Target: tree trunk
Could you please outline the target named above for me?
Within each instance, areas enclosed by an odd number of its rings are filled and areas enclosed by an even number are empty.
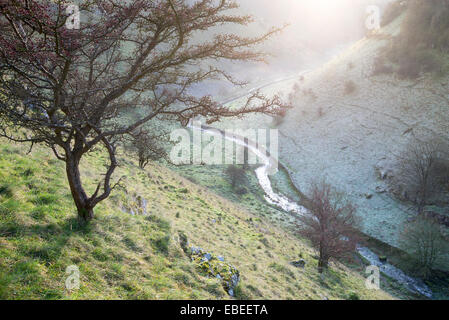
[[[72,155],[66,155],[66,171],[69,184],[72,196],[78,211],[78,217],[84,221],[84,222],[88,222],[93,219],[94,215],[93,208],[90,204],[86,193],[82,185],[79,168],[80,158]]]
[[[329,258],[324,254],[324,251],[321,245],[320,248],[320,253],[318,265],[318,272],[321,273],[326,269],[328,268],[328,262]]]
[[[328,259],[326,258],[322,258],[320,257],[318,264],[318,272],[321,273],[326,269],[328,268]]]
[[[418,209],[418,214],[422,214],[426,205],[427,201],[427,190],[426,192],[425,188],[424,186],[422,190],[419,198]]]
[[[423,180],[421,184],[419,199],[418,210],[418,214],[422,214],[426,205],[427,201],[428,181],[428,172],[430,169],[431,168],[427,169],[424,175]]]

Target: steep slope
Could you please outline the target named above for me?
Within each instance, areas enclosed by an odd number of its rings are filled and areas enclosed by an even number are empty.
[[[235,292],[237,298],[259,299],[344,299],[355,296],[364,299],[391,299],[385,292],[365,289],[363,277],[353,270],[338,263],[332,265],[332,269],[323,280],[317,272],[315,253],[302,241],[284,230],[269,224],[262,218],[180,177],[172,171],[153,163],[147,171],[141,170],[130,159],[122,159],[117,177],[124,176],[121,186],[113,192],[113,196],[96,209],[97,218],[87,227],[80,226],[75,216],[75,211],[64,176],[63,164],[55,160],[45,149],[35,148],[29,156],[25,147],[8,144],[2,140],[0,146],[0,299],[230,299],[219,279],[209,278],[200,272],[184,253],[178,239],[181,232],[186,235],[190,244],[222,257],[240,271],[241,281]],[[107,158],[100,153],[95,153],[82,165],[85,181],[93,189],[96,172]],[[65,290],[66,267],[75,264],[80,270],[80,290]],[[307,264],[304,269],[292,267],[289,262],[298,260],[301,256]]]
[[[281,158],[292,170],[294,180],[300,188],[306,188],[307,182],[314,177],[323,175],[327,177],[331,183],[348,193],[359,209],[359,213],[364,219],[363,231],[392,245],[398,245],[398,234],[407,219],[414,216],[413,210],[391,198],[384,178],[392,173],[392,169],[397,158],[413,138],[421,140],[434,136],[447,140],[449,136],[449,78],[435,79],[428,75],[414,81],[401,80],[391,75],[372,76],[373,64],[378,52],[385,46],[392,35],[399,30],[400,18],[381,32],[372,37],[364,39],[357,43],[347,52],[306,77],[300,88],[313,91],[314,97],[297,94],[295,109],[288,114],[285,121],[279,128],[283,137],[281,141]]]
[[[279,131],[280,160],[288,170],[296,186],[301,190],[308,190],[311,181],[325,177],[330,183],[346,193],[357,206],[364,223],[362,228],[364,232],[393,246],[398,246],[398,236],[407,220],[416,216],[410,205],[399,203],[388,191],[387,178],[393,174],[393,168],[400,154],[413,139],[424,140],[432,136],[449,141],[449,77],[437,78],[426,74],[415,80],[402,80],[394,75],[371,75],[379,52],[390,43],[391,39],[399,33],[404,15],[375,34],[359,41],[344,52],[316,70],[306,72],[295,80],[288,80],[263,89],[265,93],[282,92],[286,98],[289,94],[294,106],[277,127]],[[266,116],[256,116],[231,123],[225,122],[220,124],[220,128],[262,128],[275,126],[273,119]],[[277,181],[278,177],[274,176],[272,180]]]

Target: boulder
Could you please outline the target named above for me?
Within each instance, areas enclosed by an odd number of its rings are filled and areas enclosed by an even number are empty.
[[[209,253],[205,253],[203,256],[203,260],[206,261],[211,261],[212,259],[212,255]]]
[[[210,277],[216,278],[221,280],[223,288],[230,296],[234,296],[235,292],[235,288],[237,287],[240,280],[240,273],[236,268],[229,264],[225,263],[223,256],[216,256],[213,254],[205,251],[201,248],[193,247],[193,245],[190,249],[190,255],[191,259],[196,265],[199,270],[203,273]]]
[[[125,202],[121,204],[121,210],[124,212],[133,216],[140,215],[147,216],[150,214],[147,210],[147,206],[148,202],[145,198],[139,195],[129,195],[129,196],[125,201]]]
[[[299,259],[301,260],[291,262],[290,264],[298,268],[304,268],[306,264],[306,261],[303,259]]]
[[[376,193],[383,194],[381,193],[385,193],[387,192],[386,188],[385,188],[381,186],[377,186],[376,189]]]

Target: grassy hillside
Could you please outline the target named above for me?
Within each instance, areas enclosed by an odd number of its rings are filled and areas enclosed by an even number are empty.
[[[0,141],[0,299],[229,299],[219,280],[209,278],[201,273],[183,252],[178,241],[179,230],[185,233],[191,245],[199,246],[210,252],[223,257],[240,271],[241,280],[236,292],[236,298],[260,299],[345,299],[351,297],[366,299],[391,299],[384,291],[366,291],[362,276],[340,264],[333,264],[330,273],[322,280],[317,272],[315,254],[306,244],[283,230],[269,224],[262,218],[180,177],[166,168],[153,164],[145,171],[138,169],[133,162],[123,159],[117,176],[124,175],[123,185],[114,192],[112,197],[98,207],[96,211],[97,217],[88,227],[83,227],[78,224],[69,191],[65,181],[63,163],[54,159],[46,150],[35,148],[29,156],[26,148]],[[96,170],[106,158],[98,152],[92,155],[83,165],[83,173],[88,183],[94,180]],[[81,288],[70,292],[65,289],[66,268],[70,265],[77,265],[81,273]],[[298,269],[288,263],[302,257],[306,262],[306,269]],[[140,205],[145,199],[148,203],[146,216],[137,213],[144,211]],[[128,214],[132,209],[137,215]]]

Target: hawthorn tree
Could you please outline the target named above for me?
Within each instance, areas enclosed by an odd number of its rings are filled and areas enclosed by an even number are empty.
[[[432,275],[433,269],[443,260],[444,262],[444,255],[448,253],[449,247],[447,241],[443,235],[441,225],[433,218],[429,216],[419,215],[416,220],[406,225],[400,235],[400,241],[404,249],[411,254],[420,274],[427,279]]]
[[[412,201],[416,206],[419,214],[423,213],[426,205],[433,203],[446,192],[449,179],[449,148],[447,144],[434,138],[422,141],[415,140],[410,143],[407,148],[400,157],[398,163],[398,175],[393,179],[393,183],[401,188],[406,199]]]
[[[273,115],[285,106],[278,96],[267,97],[258,92],[252,93],[239,109],[231,109],[222,105],[209,96],[196,96],[191,89],[209,79],[224,79],[235,85],[244,85],[218,66],[221,61],[264,61],[265,54],[258,49],[259,45],[280,30],[274,28],[258,37],[246,37],[225,31],[224,26],[245,26],[252,21],[252,17],[239,15],[234,11],[239,7],[233,0],[137,0],[133,1],[113,0],[78,1],[81,20],[79,29],[68,28],[66,22],[70,16],[66,11],[68,2],[60,0],[0,0],[0,132],[2,136],[17,142],[40,143],[50,147],[57,159],[65,161],[67,178],[79,216],[87,222],[94,217],[94,207],[109,196],[115,185],[113,175],[117,165],[117,143],[150,121],[157,119],[180,122],[183,126],[196,116],[202,116],[209,124],[224,117],[232,117],[258,112]],[[82,182],[79,168],[80,162],[87,153],[100,146],[108,153],[109,163],[93,194],[88,195]],[[130,123],[122,120],[129,109],[138,109],[142,116]]]
[[[319,183],[315,182],[312,185],[311,190],[307,198],[307,205],[308,213],[299,217],[299,234],[310,240],[312,244],[319,252],[318,272],[322,273],[324,269],[328,268],[330,258],[341,258],[347,256],[355,251],[359,237],[356,230],[357,220],[355,215],[356,209],[351,203],[347,201],[341,193],[337,192],[327,183],[323,181]]]
[[[140,169],[144,169],[151,161],[155,161],[163,158],[167,159],[167,153],[163,143],[169,143],[168,134],[163,131],[152,135],[148,130],[144,129],[140,129],[140,130],[130,133],[130,139],[129,143],[133,152],[137,154]]]

